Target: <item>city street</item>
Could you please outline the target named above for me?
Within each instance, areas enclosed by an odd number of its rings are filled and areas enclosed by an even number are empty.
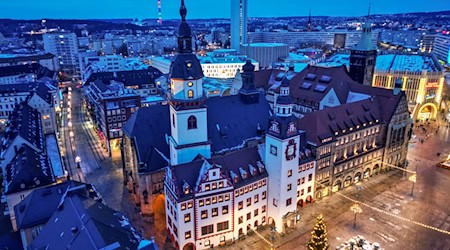
[[[276,234],[274,244],[277,249],[306,249],[306,243],[314,226],[316,218],[319,213],[323,213],[327,227],[330,249],[334,249],[355,235],[360,235],[372,242],[377,242],[385,249],[438,249],[446,250],[450,249],[450,235],[417,225],[413,221],[450,232],[450,199],[447,192],[450,181],[450,170],[439,168],[434,164],[441,158],[436,156],[437,152],[441,152],[444,158],[450,151],[450,129],[442,126],[435,135],[436,126],[427,128],[434,133],[429,139],[425,139],[423,144],[417,143],[411,143],[408,155],[410,169],[415,171],[417,166],[417,180],[411,197],[412,183],[404,177],[401,171],[393,170],[386,174],[379,175],[363,182],[359,185],[350,187],[322,200],[301,209],[301,220],[296,229],[292,229],[288,234],[282,235]],[[270,249],[270,245],[254,234],[227,247],[227,249]],[[356,228],[353,229],[354,215],[349,207],[355,203],[339,194],[347,196],[370,206],[361,205],[362,213],[357,215]],[[269,241],[271,233],[267,227],[258,232]],[[417,139],[426,137],[424,133],[417,133]]]
[[[72,86],[71,107],[72,105],[71,119],[74,135],[74,144],[71,149],[69,134],[69,129],[67,125],[67,113],[62,115],[65,119],[62,138],[65,138],[63,145],[70,150],[65,150],[66,164],[69,163],[72,178],[94,184],[98,191],[103,197],[108,206],[116,210],[121,211],[130,219],[132,223],[146,238],[155,237],[155,239],[160,246],[164,245],[166,236],[165,222],[160,223],[163,227],[158,227],[146,217],[142,216],[132,200],[130,194],[123,184],[123,176],[121,159],[117,157],[109,158],[106,150],[102,145],[99,138],[94,129],[94,125],[88,118],[81,101],[81,89],[74,84]],[[75,157],[77,156],[81,157],[80,168],[76,168]],[[67,105],[67,99],[63,102]]]

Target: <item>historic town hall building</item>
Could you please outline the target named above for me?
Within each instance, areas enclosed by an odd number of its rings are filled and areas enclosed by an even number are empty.
[[[242,87],[237,95],[206,98],[202,86],[203,74],[199,61],[192,50],[192,32],[186,21],[187,10],[182,0],[180,10],[181,20],[178,39],[178,53],[171,65],[170,78],[169,104],[140,108],[130,119],[124,127],[123,148],[122,152],[127,186],[144,214],[152,214],[155,200],[164,199],[167,231],[176,249],[203,249],[231,243],[255,229],[266,224],[274,225],[279,233],[299,223],[302,206],[372,175],[392,164],[401,166],[405,163],[407,139],[410,126],[404,92],[397,90],[376,89],[374,96],[362,95],[339,106],[321,109],[308,113],[301,119],[294,115],[295,100],[291,93],[300,91],[292,79],[307,78],[300,74],[285,73],[274,90],[274,101],[269,105],[264,92],[256,89],[254,66],[248,61],[242,68]],[[321,79],[329,78],[317,76]]]

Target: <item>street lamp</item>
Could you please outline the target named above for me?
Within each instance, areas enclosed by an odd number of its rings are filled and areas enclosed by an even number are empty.
[[[354,222],[353,229],[355,229],[356,225],[356,217],[358,213],[362,213],[362,209],[358,203],[353,204],[350,208],[350,209],[354,214]]]
[[[72,131],[70,131],[69,134],[70,137],[74,137],[74,132]]]
[[[69,121],[68,123],[68,127],[72,127],[72,122]]]
[[[80,156],[76,156],[75,161],[77,164],[77,168],[80,168],[80,164],[81,160]]]
[[[414,185],[416,182],[416,174],[414,174],[409,177],[409,181],[413,182],[412,183],[411,196],[413,196],[414,186]]]

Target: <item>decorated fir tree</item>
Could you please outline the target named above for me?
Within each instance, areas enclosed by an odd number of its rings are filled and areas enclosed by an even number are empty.
[[[317,221],[314,227],[314,229],[311,233],[311,237],[309,241],[307,243],[307,249],[312,250],[325,250],[329,249],[329,246],[327,236],[326,228],[322,214],[321,214],[317,217]]]

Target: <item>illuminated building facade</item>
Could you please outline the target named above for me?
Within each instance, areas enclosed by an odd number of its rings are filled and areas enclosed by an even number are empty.
[[[231,41],[231,48],[237,51],[241,50],[239,45],[247,43],[247,30],[248,0],[231,0],[231,25],[230,29]]]
[[[444,83],[444,71],[434,54],[389,54],[378,56],[372,86],[393,89],[397,79],[401,79],[403,85],[401,90],[404,90],[407,97],[411,112],[414,119],[435,119],[442,99],[442,94]]]

